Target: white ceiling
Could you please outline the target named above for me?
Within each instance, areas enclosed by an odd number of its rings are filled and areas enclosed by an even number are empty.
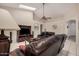
[[[74,9],[74,8],[76,4],[74,3],[46,3],[45,6],[45,16],[49,17],[47,16],[49,16],[53,18],[64,16],[66,13],[73,9]],[[4,3],[0,4],[0,6],[6,6],[14,8],[20,8],[18,6],[19,4],[23,4],[29,6],[34,7],[38,10],[35,11],[35,15],[39,18],[41,18],[43,16],[42,13],[42,3],[11,3],[7,4],[9,3],[3,4]]]

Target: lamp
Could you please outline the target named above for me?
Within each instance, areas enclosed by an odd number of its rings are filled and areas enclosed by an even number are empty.
[[[0,37],[0,55],[9,55],[10,43],[12,41],[8,40],[8,36],[5,36],[4,31],[5,30],[20,30],[19,26],[18,26],[10,14],[7,10],[3,9],[0,8],[0,28],[1,32]]]

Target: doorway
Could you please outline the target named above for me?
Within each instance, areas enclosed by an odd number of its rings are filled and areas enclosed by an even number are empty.
[[[71,38],[71,40],[76,42],[76,20],[71,20],[69,21],[68,22],[68,27],[67,25],[68,30],[68,34],[67,34],[69,38],[70,40]]]

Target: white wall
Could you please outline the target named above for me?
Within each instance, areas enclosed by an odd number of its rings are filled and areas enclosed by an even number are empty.
[[[65,33],[66,34],[66,29],[67,29],[67,26],[65,22],[62,18],[58,19],[58,21],[55,21],[53,22],[52,20],[51,22],[47,22],[47,23],[43,24],[43,32],[46,27],[46,31],[49,31],[49,32],[55,32],[55,34],[62,34],[62,33]],[[58,27],[55,29],[53,26],[53,25],[56,25]],[[62,19],[61,21],[60,19]],[[56,19],[57,20],[57,19]]]

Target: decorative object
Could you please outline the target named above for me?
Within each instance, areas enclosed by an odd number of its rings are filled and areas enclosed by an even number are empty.
[[[4,30],[19,30],[20,29],[10,14],[7,10],[3,9],[0,8],[0,28],[1,32],[0,37],[0,55],[3,56],[8,56],[9,54],[10,47],[10,43],[13,41],[8,39],[8,38],[9,37],[4,34]],[[11,36],[11,33],[10,34]],[[10,38],[11,38],[11,37],[10,36]]]
[[[51,26],[55,29],[57,29],[57,25],[55,25]]]
[[[39,24],[37,23],[34,24],[34,29],[37,30],[39,30]]]

